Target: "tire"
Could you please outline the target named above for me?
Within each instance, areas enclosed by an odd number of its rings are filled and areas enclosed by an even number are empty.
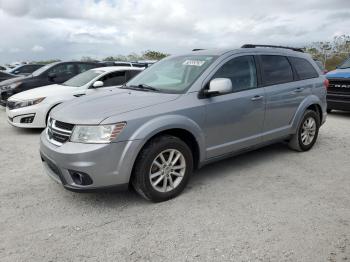
[[[327,109],[327,112],[329,115],[332,111],[332,109]]]
[[[168,200],[177,196],[183,191],[187,184],[193,171],[193,157],[190,149],[185,142],[176,137],[168,135],[162,135],[164,136],[157,137],[148,142],[142,150],[136,160],[131,181],[134,188],[142,197],[153,202],[160,202]],[[166,164],[171,156],[172,161],[178,160],[172,164]],[[181,167],[185,165],[184,169]]]
[[[288,146],[292,149],[300,152],[307,151],[311,149],[315,143],[317,139],[320,125],[320,118],[318,114],[314,111],[310,110],[307,110],[304,114],[302,121],[301,121],[297,130],[297,133],[293,135],[289,142]],[[314,128],[310,128],[312,123],[314,123]],[[309,134],[310,136],[307,135]]]

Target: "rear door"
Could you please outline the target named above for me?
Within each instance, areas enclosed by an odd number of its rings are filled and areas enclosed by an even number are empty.
[[[286,56],[278,55],[259,55],[259,60],[262,82],[265,90],[266,98],[266,111],[264,127],[264,139],[267,140],[273,139],[288,134],[291,123],[297,109],[309,90],[306,89],[301,83],[297,81],[297,77],[294,72],[290,62]]]

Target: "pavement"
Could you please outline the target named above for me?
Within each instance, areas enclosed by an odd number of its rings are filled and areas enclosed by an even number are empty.
[[[204,167],[195,173],[183,194],[172,200],[157,204],[146,201],[133,192],[107,193],[75,193],[67,191],[44,174],[39,154],[39,135],[42,130],[23,130],[10,126],[7,122],[4,108],[0,109],[0,261],[172,261],[350,261],[350,113],[335,112],[329,115],[326,124],[321,128],[318,141],[311,151],[303,153],[292,152],[285,144],[277,144],[212,164]]]

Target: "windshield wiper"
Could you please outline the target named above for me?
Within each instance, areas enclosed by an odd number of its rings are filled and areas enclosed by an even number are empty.
[[[124,84],[121,88],[131,89],[142,90],[140,89],[145,90],[154,91],[159,92],[160,90],[151,86],[150,86],[146,84],[132,85],[128,86]]]

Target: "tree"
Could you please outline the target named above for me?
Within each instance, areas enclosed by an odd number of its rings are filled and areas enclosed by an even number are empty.
[[[157,51],[148,50],[146,51],[142,54],[142,58],[144,59],[151,60],[159,60],[164,58],[170,55],[168,54]]]
[[[319,60],[323,62],[327,70],[331,70],[335,69],[337,65],[338,65],[342,62],[349,57],[350,51],[350,36],[346,35],[341,35],[333,38],[333,40],[324,42],[322,41],[312,43],[308,46],[304,48],[305,51],[311,54],[314,59]]]

